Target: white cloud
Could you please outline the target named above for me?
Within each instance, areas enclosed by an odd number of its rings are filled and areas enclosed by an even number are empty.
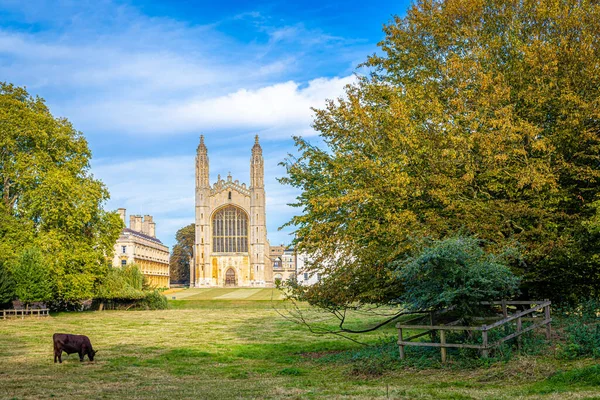
[[[241,89],[227,95],[212,97],[197,97],[160,104],[154,102],[127,100],[99,103],[78,112],[79,117],[87,119],[87,123],[134,134],[171,134],[220,129],[233,129],[242,128],[254,130],[261,130],[268,136],[281,135],[286,138],[299,133],[307,136],[315,133],[310,129],[312,118],[311,107],[323,107],[326,99],[338,98],[344,94],[344,86],[355,81],[354,76],[339,78],[321,78],[310,81],[306,87],[301,87],[298,83],[291,81],[272,85],[253,90]]]

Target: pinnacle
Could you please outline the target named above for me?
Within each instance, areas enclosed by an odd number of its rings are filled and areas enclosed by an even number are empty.
[[[258,152],[262,152],[261,145],[260,147],[259,140],[259,136],[257,135],[255,135],[255,141],[254,145],[252,149],[253,154],[258,151]]]
[[[204,135],[200,135],[200,142],[197,149],[198,152],[206,153],[207,150],[204,141]]]

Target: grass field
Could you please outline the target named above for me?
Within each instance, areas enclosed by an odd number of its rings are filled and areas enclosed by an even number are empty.
[[[170,300],[237,300],[260,301],[283,300],[282,292],[276,289],[244,288],[193,288],[164,294]]]
[[[397,369],[376,377],[353,374],[352,352],[361,349],[359,345],[338,337],[313,336],[303,328],[284,319],[270,307],[280,307],[281,302],[247,300],[258,293],[243,292],[218,300],[228,293],[201,291],[172,302],[172,309],[162,311],[114,311],[55,314],[48,318],[0,321],[0,399],[27,399],[60,398],[78,399],[133,398],[141,399],[320,398],[368,399],[375,398],[416,399],[531,399],[600,398],[600,369],[593,369],[594,360],[569,361],[557,360],[550,356],[516,358],[507,363],[497,363],[484,368],[462,370],[452,366],[420,370],[412,368]],[[52,363],[52,336],[54,332],[87,334],[98,351],[96,362],[80,364],[77,355],[66,356],[62,365]],[[376,343],[384,335],[393,335],[395,331],[389,330],[360,336],[363,341]],[[208,300],[186,300],[197,296]]]

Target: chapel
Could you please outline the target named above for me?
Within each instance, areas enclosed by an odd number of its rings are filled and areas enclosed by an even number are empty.
[[[267,287],[273,285],[273,268],[269,256],[269,243],[267,239],[264,176],[264,162],[257,134],[251,151],[250,166],[250,179],[249,186],[236,180],[229,173],[225,181],[220,176],[212,186],[209,180],[209,161],[207,148],[201,135],[196,157],[195,206],[195,240],[193,260],[190,267],[190,287]]]

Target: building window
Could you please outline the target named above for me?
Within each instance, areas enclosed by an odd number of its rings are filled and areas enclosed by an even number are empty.
[[[122,253],[125,254],[126,252],[126,246],[122,246]]]
[[[121,260],[121,266],[124,266],[122,267],[126,266],[127,262],[126,260]]]
[[[228,193],[228,199],[231,200],[232,199],[232,195],[230,190]]]
[[[304,276],[304,280],[306,281],[310,278],[308,278],[308,273],[304,273],[303,276]]]
[[[234,206],[227,206],[218,211],[214,216],[212,221],[213,225],[213,252],[248,252],[248,218],[245,212],[239,208]]]

